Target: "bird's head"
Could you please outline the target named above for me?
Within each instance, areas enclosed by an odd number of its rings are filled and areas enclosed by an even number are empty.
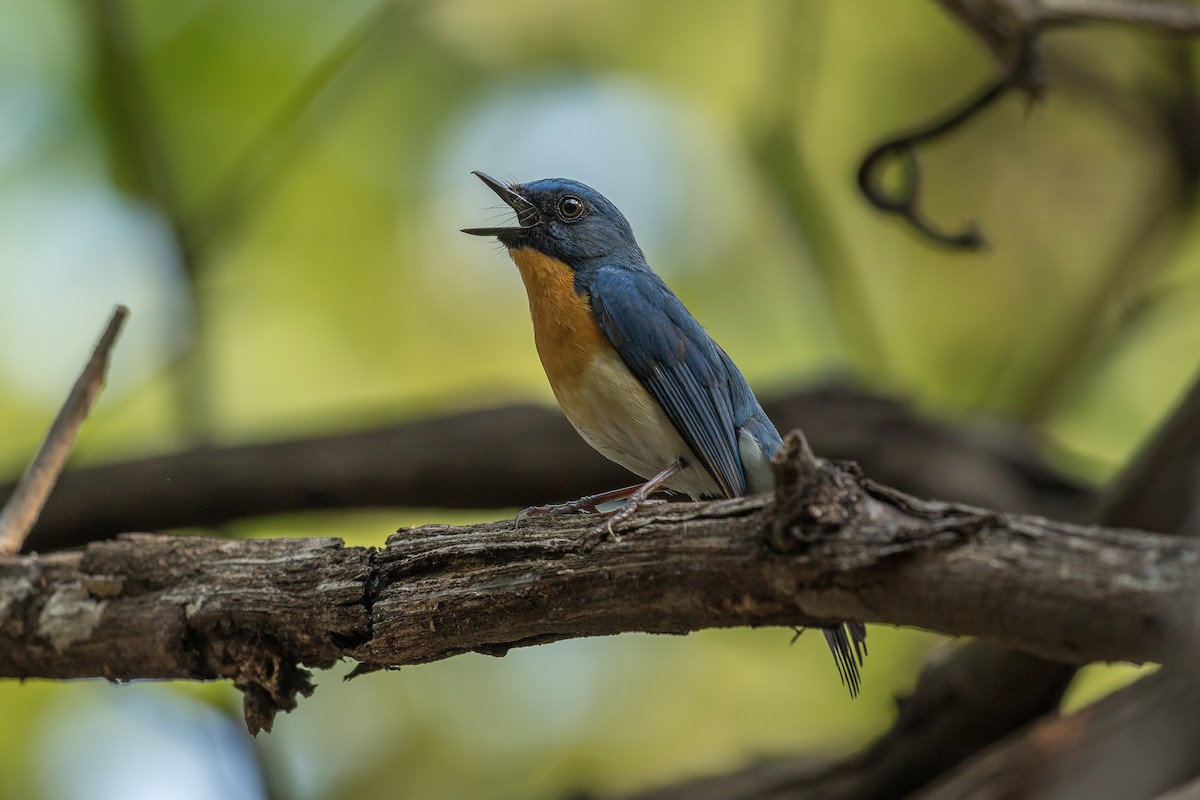
[[[518,225],[508,227],[474,228],[462,229],[467,234],[495,237],[509,249],[531,248],[561,261],[576,269],[598,260],[645,262],[627,219],[612,203],[592,188],[573,180],[558,178],[543,179],[522,184],[505,184],[478,170],[476,175],[516,212]]]

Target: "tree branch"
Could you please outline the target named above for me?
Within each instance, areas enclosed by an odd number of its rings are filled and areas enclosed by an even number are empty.
[[[1200,32],[1200,9],[1193,4],[1159,0],[936,0],[942,7],[981,38],[993,53],[1005,71],[1011,73],[1020,51],[1046,27],[1092,23],[1115,23],[1142,27],[1160,32],[1191,36]]]
[[[122,532],[216,525],[248,517],[316,509],[368,507],[471,508],[523,507],[568,499],[627,483],[629,475],[584,444],[557,410],[531,406],[514,406],[464,412],[370,431],[300,440],[201,449],[70,471],[64,474],[26,548],[45,551],[77,546]],[[912,493],[1065,518],[1089,501],[1090,493],[1056,475],[1037,457],[1032,436],[1016,426],[961,427],[922,418],[904,403],[843,388],[827,387],[789,395],[764,404],[781,429],[803,427],[817,451],[828,457],[858,461],[872,477]],[[12,489],[0,487],[0,498]]]
[[[836,763],[814,763],[811,758],[791,757],[753,764],[733,773],[702,777],[622,798],[626,800],[870,800],[904,799],[935,776],[973,755],[982,742],[993,742],[1028,723],[1030,708],[1054,707],[1074,670],[1049,670],[1042,659],[974,640],[929,661],[911,695],[899,699],[897,720],[891,728],[868,747]]]
[[[1200,9],[1188,4],[1139,0],[936,0],[941,7],[980,38],[989,47],[1000,66],[1000,75],[986,82],[972,97],[942,118],[938,118],[904,134],[895,135],[874,148],[862,159],[856,180],[862,195],[878,210],[900,216],[916,231],[934,243],[961,250],[979,250],[987,241],[974,221],[958,232],[948,233],[931,222],[920,209],[920,174],[917,145],[940,138],[978,115],[1011,89],[1019,89],[1032,98],[1040,97],[1046,85],[1038,47],[1041,34],[1051,28],[1093,22],[1123,23],[1181,35],[1200,34]],[[893,190],[880,181],[885,167],[896,160],[903,168],[901,183]]]
[[[1043,24],[1077,24],[1089,22],[1112,23],[1144,27],[1152,30],[1182,35],[1200,34],[1200,9],[1192,4],[1178,2],[1135,0],[1040,0],[1037,16]]]
[[[1200,800],[1200,778],[1199,778],[1179,787],[1175,790],[1161,796],[1160,800]]]
[[[12,554],[18,552],[38,518],[69,456],[80,429],[104,383],[111,351],[129,311],[125,306],[117,306],[90,357],[74,384],[37,453],[0,513],[0,554]]]
[[[729,775],[710,776],[627,798],[631,800],[672,800],[685,797],[718,800],[753,797],[757,800],[890,800],[903,797],[1040,717],[1054,711],[1075,670],[1069,665],[1040,659],[983,641],[973,641],[926,665],[912,694],[899,699],[899,715],[891,728],[864,750],[832,765],[814,765],[809,759],[786,759],[758,764]],[[1108,526],[1127,526],[1174,533],[1196,530],[1196,501],[1192,490],[1200,476],[1200,382],[1196,383],[1116,482],[1107,489],[1088,517]],[[1122,763],[1137,764],[1136,756]]]
[[[620,539],[585,552],[578,543],[595,524],[591,516],[535,520],[516,529],[511,520],[465,527],[433,526],[398,532],[379,550],[344,547],[340,540],[221,540],[133,535],[90,546],[80,553],[0,558],[0,677],[229,678],[245,693],[248,726],[256,732],[311,689],[303,664],[325,668],[342,656],[358,660],[362,670],[428,662],[470,651],[501,655],[510,648],[570,638],[636,631],[680,634],[707,627],[824,624],[843,619],[923,627],[953,635],[975,635],[1069,662],[1160,659],[1175,623],[1174,605],[1195,583],[1200,543],[1180,537],[1080,526],[914,498],[873,483],[849,467],[801,459],[793,436],[776,495],[709,503],[664,505],[632,519]]]
[[[1200,378],[1193,384],[1167,420],[1162,424],[1148,443],[1135,457],[1132,463],[1101,499],[1094,518],[1106,524],[1120,526],[1134,526],[1150,530],[1184,534],[1194,536],[1200,533],[1200,510],[1195,490],[1200,483]]]
[[[916,797],[922,800],[953,800],[970,796],[973,800],[1003,800],[1017,797],[1029,800],[1150,800],[1200,774],[1200,682],[1196,681],[1194,663],[1182,669],[1160,671],[1068,717],[1050,717],[1034,725],[1028,734],[1005,742],[945,775]]]
[[[927,218],[920,208],[921,175],[916,146],[945,137],[992,105],[1012,87],[1008,76],[989,81],[970,98],[943,116],[904,133],[898,134],[871,149],[863,158],[857,172],[856,181],[862,195],[878,210],[900,216],[919,233],[931,241],[957,250],[981,250],[987,246],[987,239],[977,222],[971,221],[959,231],[952,233],[943,230]],[[884,185],[882,177],[889,162],[898,162],[903,168],[902,180],[894,189]]]

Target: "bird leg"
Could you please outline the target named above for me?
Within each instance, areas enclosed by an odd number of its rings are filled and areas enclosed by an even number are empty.
[[[518,513],[516,520],[518,527],[522,519],[532,516],[551,516],[569,513],[598,512],[598,506],[604,503],[624,499],[625,503],[610,516],[606,522],[589,532],[584,541],[585,549],[590,549],[606,537],[616,538],[613,526],[622,523],[634,514],[641,507],[657,501],[651,499],[650,495],[662,488],[665,483],[688,466],[683,458],[678,458],[663,470],[643,483],[584,497],[566,503],[529,507]]]
[[[571,513],[597,512],[599,505],[609,502],[629,498],[643,487],[641,483],[584,497],[565,503],[529,507],[520,512],[517,516],[518,520],[528,517],[537,516],[557,515]]]
[[[583,549],[589,550],[605,538],[618,539],[613,528],[629,519],[640,508],[652,502],[662,502],[650,500],[650,495],[662,488],[665,483],[687,466],[683,458],[678,458],[663,470],[639,486],[633,487],[633,491],[627,495],[626,502],[609,517],[604,523],[590,531],[581,542]]]

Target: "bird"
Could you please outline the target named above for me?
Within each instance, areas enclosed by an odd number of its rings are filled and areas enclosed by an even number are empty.
[[[523,515],[594,511],[604,502],[626,500],[604,526],[610,534],[656,491],[666,489],[698,499],[739,497],[775,489],[771,461],[784,443],[738,368],[648,263],[624,214],[598,191],[573,179],[549,178],[523,183],[505,183],[477,170],[473,173],[516,213],[516,226],[461,229],[466,234],[493,237],[505,246],[523,281],[528,298],[536,348],[553,392],[567,419],[589,445],[645,481],[566,503],[528,508]],[[843,683],[855,697],[860,689],[866,630],[863,624],[851,621],[822,628]]]

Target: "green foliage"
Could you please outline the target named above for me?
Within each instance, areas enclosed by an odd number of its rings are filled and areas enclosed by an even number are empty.
[[[164,198],[129,145],[130,123],[152,119],[176,212],[158,217],[166,237],[191,236],[184,269],[164,252],[164,267],[196,312],[168,329],[137,329],[147,312],[135,306],[128,336],[187,340],[191,345],[133,370],[118,347],[113,384],[79,443],[80,462],[168,450],[197,435],[235,442],[354,428],[466,406],[549,396],[534,353],[518,277],[503,254],[456,232],[487,217],[491,201],[467,173],[473,168],[530,179],[571,167],[628,210],[650,257],[706,326],[764,391],[838,372],[949,417],[984,412],[1024,419],[1044,435],[1049,454],[1086,477],[1109,477],[1192,378],[1200,349],[1195,214],[1162,121],[1179,78],[1164,67],[1166,44],[1115,30],[1057,34],[1050,95],[1031,110],[1012,97],[922,155],[926,209],[949,226],[981,219],[993,248],[978,256],[943,253],[867,207],[852,184],[859,158],[879,140],[943,112],[991,77],[994,67],[977,43],[928,3],[861,2],[417,2],[399,5],[339,70],[325,60],[375,7],[366,2],[138,0],[125,7],[131,62],[146,84],[132,120],[114,111],[122,96],[94,62],[97,21],[88,4],[10,0],[0,12],[0,118],[23,119],[32,134],[0,141],[0,224],[34,192],[88,190],[158,215]],[[349,682],[333,674],[255,750],[280,792],[296,797],[555,797],[572,788],[629,789],[798,750],[848,749],[888,722],[893,694],[910,682],[930,638],[912,632],[872,631],[864,697],[848,701],[816,636],[787,648],[788,633],[777,631],[708,632],[682,640],[633,636],[518,651],[500,662],[476,656]],[[0,433],[11,474],[33,449],[58,399],[29,383],[13,352],[31,353],[66,386],[99,327],[64,311],[76,280],[48,288],[25,254],[65,258],[79,274],[98,269],[51,217],[0,245],[0,317],[33,308],[0,350]],[[174,697],[236,713],[232,689],[0,683],[0,798],[46,798],[56,724],[126,697]],[[460,521],[434,509],[419,518],[393,514],[273,520],[244,527],[252,535],[331,534],[374,545],[402,523]],[[324,68],[329,79],[291,114],[289,98]],[[574,115],[542,140],[556,103],[570,101]],[[100,321],[118,296],[86,296]],[[75,357],[42,355],[53,339]],[[590,97],[616,99],[589,117]],[[485,123],[505,133],[479,141]]]

